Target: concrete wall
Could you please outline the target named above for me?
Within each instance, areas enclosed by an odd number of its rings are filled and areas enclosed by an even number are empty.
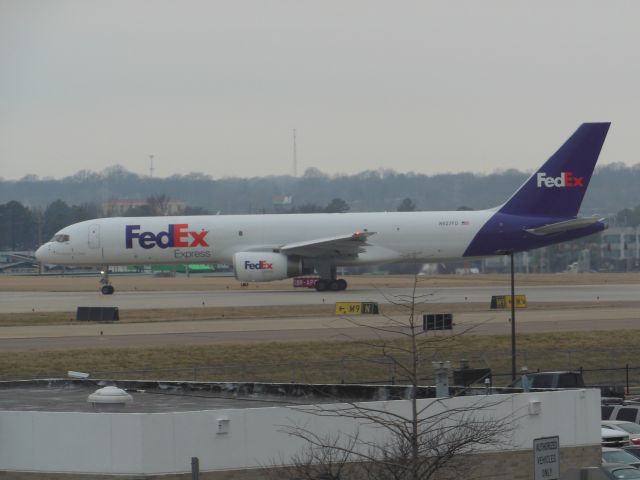
[[[0,412],[0,471],[61,472],[107,474],[156,474],[189,472],[191,457],[199,457],[201,470],[234,471],[263,467],[281,459],[286,459],[299,450],[300,441],[281,431],[282,426],[303,423],[314,432],[349,432],[355,428],[355,423],[345,418],[319,417],[285,407],[187,412],[149,413]],[[512,455],[521,475],[507,478],[532,478],[522,466],[528,464],[532,473],[533,460],[531,450],[533,438],[558,435],[565,457],[569,451],[580,453],[566,458],[564,462],[582,462],[599,456],[600,430],[600,396],[597,390],[570,391],[446,399],[447,408],[462,408],[479,401],[491,402],[495,416],[512,416],[517,427],[508,438],[509,448],[500,455]],[[409,401],[391,401],[387,402],[370,402],[372,406],[400,413],[408,411]],[[219,419],[228,419],[228,433],[218,433]],[[531,400],[540,401],[539,413],[530,414]],[[374,431],[365,429],[362,434],[371,437],[378,435]],[[504,472],[505,458],[500,461],[499,473]],[[445,408],[442,404],[433,404],[432,409]],[[434,400],[420,400],[421,406]]]

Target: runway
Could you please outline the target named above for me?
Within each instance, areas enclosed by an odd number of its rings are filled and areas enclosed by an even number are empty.
[[[293,341],[332,341],[371,337],[376,334],[373,330],[354,324],[354,320],[363,325],[383,326],[390,321],[383,316],[366,316],[349,319],[313,313],[309,314],[293,313],[280,317],[273,317],[273,307],[312,305],[332,305],[338,301],[373,301],[384,304],[406,301],[412,293],[410,288],[360,286],[344,292],[318,292],[307,290],[239,290],[123,291],[107,297],[97,292],[0,291],[0,313],[67,312],[72,319],[78,306],[101,306],[118,307],[121,312],[156,309],[201,309],[205,307],[272,307],[269,318],[241,318],[204,317],[200,320],[179,320],[171,315],[166,317],[169,321],[97,323],[0,327],[0,348],[7,350],[45,350],[91,348],[153,347],[185,345]],[[519,333],[568,332],[582,330],[640,329],[640,284],[623,284],[557,285],[524,285],[516,289],[518,294],[525,294],[529,303],[544,303],[544,308],[518,310],[517,329]],[[508,286],[476,286],[422,287],[415,292],[418,300],[432,304],[465,305],[454,314],[454,333],[468,330],[472,334],[511,334],[510,311],[488,309],[491,296],[509,294]],[[393,321],[402,321],[403,317],[393,317]]]
[[[113,306],[125,310],[158,308],[163,309],[174,308],[263,306],[331,304],[340,301],[373,301],[383,304],[408,298],[412,290],[405,288],[394,288],[376,289],[365,288],[336,292],[295,291],[289,290],[241,291],[237,290],[204,292],[200,291],[122,292],[107,297],[97,292],[0,292],[0,313],[53,312],[75,312],[78,306]],[[516,289],[518,294],[525,294],[529,302],[626,302],[640,300],[640,286],[627,284],[575,285],[525,286]],[[417,294],[423,301],[434,303],[489,303],[492,295],[510,294],[507,286],[418,288]]]

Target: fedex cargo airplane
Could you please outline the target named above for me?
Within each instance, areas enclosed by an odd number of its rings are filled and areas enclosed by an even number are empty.
[[[336,277],[336,267],[402,262],[431,262],[506,254],[528,250],[583,237],[606,229],[602,219],[577,217],[578,212],[608,130],[611,123],[584,123],[506,202],[494,208],[476,211],[395,212],[365,213],[186,216],[123,218],[104,218],[80,222],[64,228],[37,250],[36,257],[46,264],[104,267],[102,293],[110,294],[115,291],[108,278],[108,266],[121,265],[207,263],[225,263],[233,265],[236,279],[243,282],[263,282],[310,274],[317,274],[316,291],[347,289],[347,281]]]

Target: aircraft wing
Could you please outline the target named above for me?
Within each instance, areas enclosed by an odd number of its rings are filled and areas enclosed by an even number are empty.
[[[364,251],[364,247],[368,245],[367,240],[369,236],[373,235],[373,232],[355,232],[355,233],[347,235],[324,238],[301,242],[292,243],[283,245],[279,250],[283,253],[308,257],[354,257]]]
[[[569,220],[545,225],[544,226],[529,229],[525,229],[525,231],[538,236],[542,236],[565,232],[578,229],[583,228],[604,220],[603,218],[577,218]]]

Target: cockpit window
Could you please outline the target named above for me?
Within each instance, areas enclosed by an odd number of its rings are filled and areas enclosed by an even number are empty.
[[[56,234],[51,240],[52,242],[56,242],[61,243],[67,242],[70,240],[70,236],[67,234]]]

